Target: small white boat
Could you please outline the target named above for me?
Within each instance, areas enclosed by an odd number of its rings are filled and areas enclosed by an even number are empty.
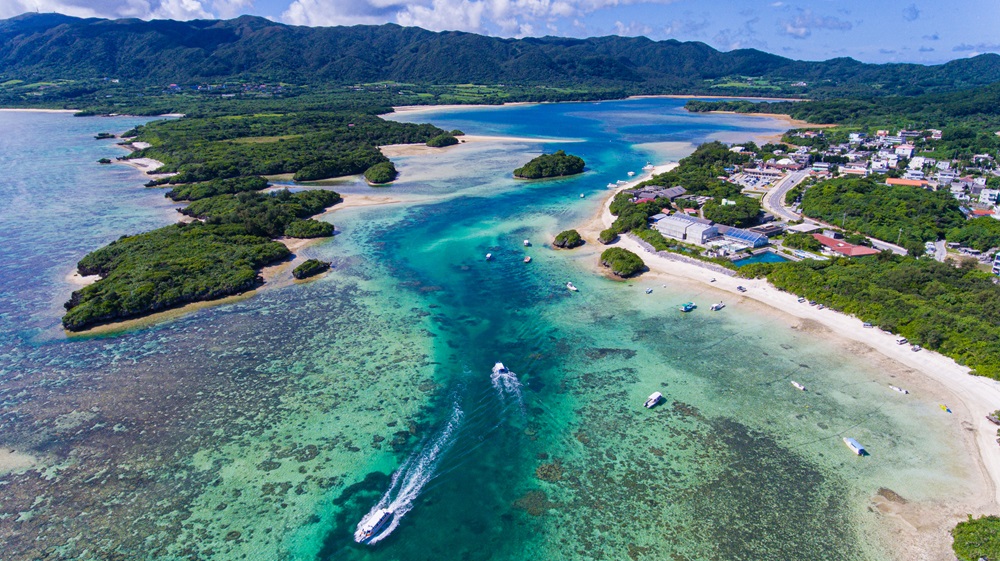
[[[857,455],[862,456],[867,453],[864,447],[860,444],[853,438],[846,437],[842,439],[846,445]]]
[[[585,194],[581,193],[580,196],[580,198],[585,198]]]
[[[571,282],[567,282],[566,287],[571,291],[578,291],[578,288]]]
[[[525,247],[529,247],[531,245],[530,240],[526,239],[523,240],[523,244]]]
[[[488,261],[492,260],[492,253],[487,253],[485,257],[486,260]]]
[[[627,174],[628,178],[629,176],[630,178],[635,176],[635,172],[633,171],[629,171]]]
[[[802,391],[806,391],[806,389],[804,385],[796,381],[791,381],[791,385],[792,385],[797,389]]]
[[[653,169],[654,169],[654,167],[651,163],[647,162],[642,168],[643,171],[649,171]]]
[[[726,305],[722,302],[718,302],[720,303],[713,304],[710,308],[711,311],[717,311],[723,309]]]
[[[496,362],[492,370],[493,374],[506,374],[510,372],[508,368],[506,368],[502,362]]]
[[[378,509],[360,523],[354,535],[356,543],[366,543],[376,536],[386,527],[393,517],[393,512],[388,509]]]
[[[645,402],[644,405],[645,408],[650,409],[656,406],[660,402],[663,397],[660,392],[655,392],[649,396]]]
[[[526,256],[523,260],[524,263],[530,263],[532,259],[530,256]]]
[[[615,182],[619,185],[627,183],[627,181],[625,180],[617,180],[617,182]]]
[[[903,394],[909,394],[908,390],[902,388],[894,385],[889,385],[890,389]]]
[[[617,184],[615,183],[609,183],[608,185],[607,183],[607,188],[613,188],[617,187]]]
[[[651,288],[647,288],[645,291],[646,294],[651,294],[653,291],[653,289]]]

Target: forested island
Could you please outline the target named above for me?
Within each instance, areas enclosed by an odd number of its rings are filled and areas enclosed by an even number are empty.
[[[515,178],[524,179],[534,179],[558,177],[580,174],[584,171],[585,163],[583,159],[577,156],[566,154],[562,149],[550,154],[543,154],[533,159],[523,166],[514,170],[513,174]]]
[[[295,268],[292,273],[294,278],[299,280],[303,280],[322,273],[330,269],[332,263],[313,259],[309,259]]]
[[[80,275],[101,275],[97,282],[74,292],[65,306],[67,311],[61,322],[68,331],[79,331],[100,324],[134,318],[198,301],[211,300],[252,290],[264,283],[259,273],[262,267],[286,259],[291,253],[286,246],[271,239],[279,236],[302,237],[319,237],[332,235],[333,225],[308,218],[341,201],[341,197],[332,191],[318,190],[293,193],[283,190],[272,194],[248,193],[220,195],[199,200],[182,210],[185,214],[202,219],[189,224],[180,223],[137,235],[125,236],[84,257],[77,265]]]

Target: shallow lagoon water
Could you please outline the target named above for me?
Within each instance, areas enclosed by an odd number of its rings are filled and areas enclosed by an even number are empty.
[[[1,195],[18,212],[4,212],[6,269],[0,272],[0,359],[0,445],[36,457],[36,466],[0,475],[0,533],[12,557],[207,559],[693,559],[888,559],[892,548],[869,498],[882,486],[917,501],[964,491],[965,465],[948,460],[962,452],[933,404],[887,390],[888,373],[875,367],[863,350],[828,341],[826,334],[734,301],[718,314],[704,309],[720,297],[709,288],[679,283],[613,282],[590,273],[591,251],[552,251],[546,244],[556,232],[580,223],[595,212],[605,185],[646,163],[679,158],[697,142],[717,136],[774,134],[782,125],[765,119],[685,114],[676,99],[441,111],[399,116],[469,133],[585,139],[565,146],[529,143],[461,145],[435,156],[396,158],[403,178],[384,192],[407,199],[402,205],[350,209],[328,215],[342,233],[301,253],[334,261],[334,272],[316,281],[263,291],[251,298],[117,335],[66,339],[58,328],[59,307],[73,288],[64,279],[77,258],[119,235],[168,223],[169,205],[131,169],[91,163],[118,152],[111,144],[90,139],[98,131],[127,129],[139,119],[78,119],[62,115],[0,114],[5,125],[26,131],[5,140]],[[516,182],[509,171],[539,152],[559,147],[586,158],[589,171],[576,179]],[[371,547],[353,543],[354,526],[391,488],[408,509],[387,537]],[[521,384],[521,401],[491,384],[490,369],[500,359]],[[857,459],[840,441],[849,434],[865,444],[873,456]],[[391,477],[404,464],[409,470],[412,494],[399,492]],[[651,391],[662,391],[667,401],[655,410],[641,408]],[[690,300],[706,304],[694,314],[680,314],[676,305]],[[337,188],[348,195],[374,191],[356,181]],[[38,160],[52,162],[53,173],[38,170]],[[793,378],[810,388],[803,394],[789,384]],[[581,292],[564,289],[571,279]]]

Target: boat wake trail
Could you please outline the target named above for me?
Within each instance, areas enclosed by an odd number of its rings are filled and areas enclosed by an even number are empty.
[[[494,367],[491,377],[491,383],[496,390],[501,401],[505,403],[508,396],[514,399],[523,415],[526,412],[522,393],[522,384],[515,373],[504,367],[498,362],[498,367]]]
[[[359,529],[381,509],[387,509],[393,512],[393,519],[388,527],[370,540],[368,544],[374,544],[388,536],[397,528],[400,521],[413,507],[415,501],[425,486],[438,475],[437,468],[442,458],[454,442],[456,432],[463,417],[463,412],[456,401],[450,418],[440,431],[421,449],[412,455],[393,473],[388,490],[357,525]]]

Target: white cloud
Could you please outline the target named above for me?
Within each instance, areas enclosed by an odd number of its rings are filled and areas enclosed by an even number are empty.
[[[651,34],[653,30],[647,25],[638,22],[632,21],[627,24],[617,20],[614,25],[616,35],[621,36],[647,36]]]
[[[202,18],[212,18],[217,16],[205,6],[211,0],[0,0],[0,18],[6,18],[28,12],[55,12],[77,17],[133,18],[150,19],[169,19],[186,20]],[[249,0],[214,0],[214,5],[250,5]]]
[[[212,7],[214,12],[218,17],[226,19],[232,18],[249,12],[253,7],[253,0],[212,0]]]
[[[815,14],[810,10],[800,10],[796,17],[790,20],[783,20],[779,22],[779,31],[796,39],[804,39],[809,37],[815,29],[843,31],[848,31],[853,28],[853,24],[848,21],[842,20],[834,16],[822,16]]]
[[[344,25],[393,21],[402,25],[421,27],[434,30],[457,30],[518,36],[533,35],[536,29],[554,29],[558,20],[578,20],[599,10],[632,4],[670,4],[680,0],[294,0],[281,18],[290,23],[304,25]]]

